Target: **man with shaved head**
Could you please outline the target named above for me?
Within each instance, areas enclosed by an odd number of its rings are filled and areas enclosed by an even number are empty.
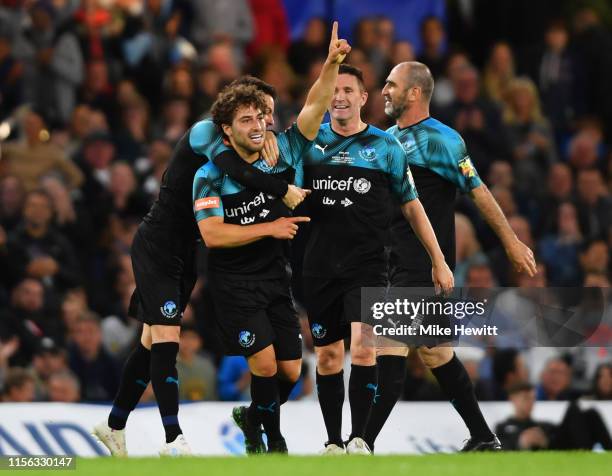
[[[407,155],[413,178],[423,205],[433,227],[443,253],[452,269],[455,264],[454,204],[457,190],[469,194],[487,222],[500,239],[509,258],[514,267],[531,275],[535,274],[535,263],[532,251],[516,237],[500,208],[484,183],[480,179],[467,151],[465,142],[455,130],[430,117],[429,107],[434,87],[434,80],[427,66],[418,62],[403,62],[394,67],[387,78],[383,92],[386,114],[395,119],[396,124],[387,131],[398,139]],[[481,413],[470,378],[448,342],[441,342],[434,347],[420,346],[417,350],[425,364],[432,372],[443,390],[470,430],[470,439],[461,451],[501,450],[500,442],[491,431]],[[397,213],[392,229],[392,241],[390,282],[393,287],[433,287],[428,256],[409,224]],[[372,408],[365,439],[371,448],[403,389],[405,370],[405,359],[409,350],[407,346],[399,347],[378,348],[379,389],[380,397]]]

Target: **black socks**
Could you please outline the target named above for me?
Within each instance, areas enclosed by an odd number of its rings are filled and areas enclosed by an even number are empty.
[[[289,400],[289,396],[291,393],[297,382],[292,382],[279,378],[278,379],[278,383],[279,399],[281,405],[285,403]]]
[[[376,402],[380,396],[378,388],[377,373],[377,369],[376,365],[368,366],[357,365],[353,364],[351,367],[351,373],[349,383],[349,401],[351,409],[352,431],[349,440],[355,437],[363,438],[372,406]]]
[[[165,342],[161,343],[154,343],[151,348],[151,381],[166,434],[166,443],[174,441],[178,435],[182,433],[178,420],[178,406],[179,400],[178,383],[178,375],[176,367],[176,358],[179,348],[179,344],[175,342]]]
[[[129,413],[135,408],[147,386],[150,379],[151,357],[151,352],[147,349],[139,342],[137,346],[127,359],[123,371],[118,392],[114,400],[112,408],[108,418],[108,423],[109,427],[117,430],[124,430]]]
[[[473,385],[465,368],[459,359],[453,353],[453,358],[447,363],[439,367],[431,369],[432,373],[436,378],[442,390],[461,417],[468,428],[472,437],[484,441],[489,441],[493,439],[493,434],[489,428],[480,410],[475,394]]]
[[[249,408],[249,418],[254,422],[258,424],[262,424],[269,440],[277,441],[283,438],[280,429],[280,410],[279,389],[278,380],[276,375],[269,377],[262,377],[251,374],[251,396],[252,402]]]
[[[318,397],[324,421],[328,435],[328,442],[343,447],[343,442],[341,434],[342,418],[342,410],[345,393],[343,375],[343,370],[338,373],[329,375],[320,375],[317,371],[316,378],[316,382]]]
[[[378,396],[372,407],[366,428],[364,440],[373,450],[375,441],[402,393],[405,381],[406,367],[406,357],[402,356],[388,355],[384,355],[377,358],[378,374]]]

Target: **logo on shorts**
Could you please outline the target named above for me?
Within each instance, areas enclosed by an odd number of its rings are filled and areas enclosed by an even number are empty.
[[[255,341],[255,334],[254,334],[249,331],[241,331],[238,336],[239,344],[243,347],[247,348],[253,345]]]
[[[374,147],[368,146],[359,151],[359,156],[364,160],[370,162],[376,159],[376,150]]]
[[[162,315],[163,315],[167,318],[173,318],[177,315],[178,311],[178,308],[175,302],[171,300],[165,302],[163,306],[160,308]]]
[[[314,323],[311,327],[311,329],[312,333],[315,338],[320,339],[324,338],[326,334],[326,330],[322,325],[318,323]]]
[[[365,194],[366,193],[370,190],[371,186],[371,182],[368,180],[364,178],[358,178],[354,183],[354,190],[359,193],[361,194]]]

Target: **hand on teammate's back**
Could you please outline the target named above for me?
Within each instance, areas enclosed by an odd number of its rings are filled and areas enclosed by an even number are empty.
[[[284,204],[291,210],[295,209],[299,204],[303,202],[307,195],[310,194],[311,190],[301,188],[294,185],[289,185],[288,190],[283,199]]]
[[[271,228],[270,231],[270,236],[277,239],[293,239],[297,233],[298,229],[297,223],[304,222],[310,222],[310,217],[286,217],[280,218],[270,223]]]

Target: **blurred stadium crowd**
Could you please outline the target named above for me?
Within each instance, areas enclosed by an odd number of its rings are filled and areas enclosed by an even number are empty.
[[[448,0],[300,2],[289,0],[0,0],[0,281],[0,384],[4,401],[111,401],[117,389],[121,364],[138,333],[138,323],[125,316],[134,285],[129,251],[133,234],[156,195],[174,145],[195,120],[205,116],[221,87],[247,71],[273,85],[278,92],[274,128],[281,131],[293,121],[326,55],[330,18],[338,19],[353,47],[348,61],[363,70],[369,97],[364,120],[384,129],[390,126],[380,92],[391,66],[415,58],[430,66],[436,81],[432,115],[462,133],[478,171],[498,201],[519,238],[537,252],[540,273],[533,279],[514,275],[497,240],[467,199],[459,199],[457,217],[457,286],[595,286],[609,289],[612,236],[612,51],[611,7],[605,2]],[[605,346],[580,349],[507,349],[486,341],[481,348],[459,348],[482,400],[505,400],[509,389],[530,379],[540,400],[559,400],[587,394],[596,399],[612,399],[612,348]],[[203,271],[185,314],[179,356],[180,395],[183,400],[238,400],[248,395],[249,371],[243,358],[223,357],[208,314],[210,300]],[[416,353],[407,360],[406,400],[444,400]],[[312,398],[313,347],[304,318],[305,371],[294,398]],[[200,258],[202,270],[207,252],[203,249]]]

